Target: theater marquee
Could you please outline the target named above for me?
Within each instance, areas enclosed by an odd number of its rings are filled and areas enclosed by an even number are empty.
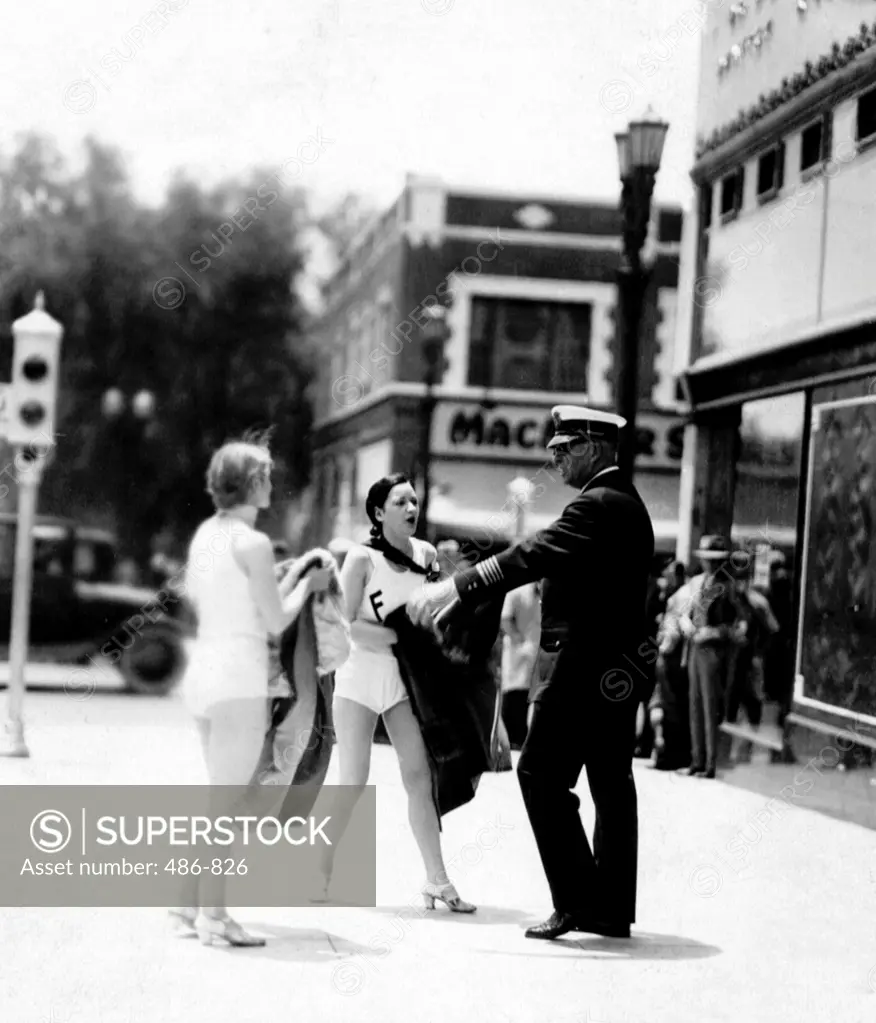
[[[554,432],[549,407],[502,405],[488,408],[474,402],[440,402],[435,410],[431,441],[432,454],[436,457],[480,458],[492,461],[542,461],[546,458],[545,445]],[[684,423],[680,418],[643,413],[637,419],[637,467],[644,469],[679,469],[682,455]]]

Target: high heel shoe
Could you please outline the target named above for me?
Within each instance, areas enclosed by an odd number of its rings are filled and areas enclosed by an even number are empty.
[[[332,874],[320,870],[314,892],[310,897],[309,901],[314,904],[324,904],[330,902],[329,891],[332,879]]]
[[[229,916],[218,918],[200,914],[195,923],[195,928],[199,939],[203,945],[211,945],[216,941],[224,941],[232,947],[263,947],[266,943],[265,939],[252,935],[245,931],[241,925]]]
[[[436,901],[445,904],[451,912],[467,914],[474,913],[478,907],[462,900],[452,884],[440,885],[427,882],[422,891],[426,910],[434,910]]]
[[[172,931],[177,937],[193,937],[196,933],[195,925],[198,912],[196,908],[182,907],[168,910],[168,915]]]
[[[334,868],[334,860],[332,856],[322,854],[319,859],[314,880],[314,891],[308,900],[314,904],[324,904],[330,901],[329,891],[331,886]]]

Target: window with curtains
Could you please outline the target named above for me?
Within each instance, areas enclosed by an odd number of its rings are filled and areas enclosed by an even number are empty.
[[[588,387],[588,369],[591,333],[592,308],[589,304],[544,302],[527,300],[474,297],[472,304],[468,385],[501,388],[554,391],[586,391]]]

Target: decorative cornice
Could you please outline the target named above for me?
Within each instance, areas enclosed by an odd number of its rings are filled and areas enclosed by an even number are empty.
[[[720,147],[779,108],[784,106],[835,72],[854,62],[860,55],[876,46],[876,21],[873,25],[861,24],[858,34],[849,37],[844,44],[834,43],[830,51],[814,63],[807,61],[802,71],[789,78],[784,78],[778,88],[767,94],[761,94],[755,104],[739,112],[731,122],[717,129],[707,138],[698,137],[696,152],[697,160]]]
[[[766,40],[770,38],[773,33],[774,24],[771,19],[766,25],[743,38],[740,43],[734,44],[728,52],[718,62],[718,76],[722,77],[728,73],[735,67],[740,65],[748,53],[760,50]]]
[[[694,412],[738,405],[743,402],[803,390],[807,387],[839,379],[872,374],[876,359],[876,305],[847,317],[815,325],[776,345],[763,346],[751,351],[704,358],[682,370],[682,378]]]

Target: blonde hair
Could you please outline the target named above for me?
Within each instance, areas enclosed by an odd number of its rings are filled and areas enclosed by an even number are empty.
[[[245,437],[241,440],[226,443],[213,454],[206,476],[206,490],[210,495],[217,510],[225,510],[235,506],[247,503],[257,482],[269,476],[274,466],[268,444],[268,434]]]

